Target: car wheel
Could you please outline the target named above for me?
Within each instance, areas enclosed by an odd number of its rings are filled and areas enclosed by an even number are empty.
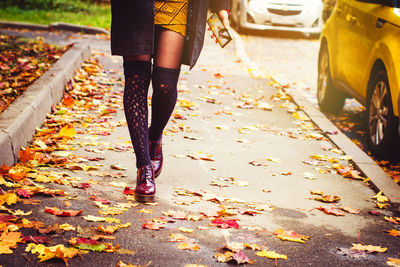
[[[398,119],[394,116],[389,84],[386,72],[385,70],[381,70],[373,74],[370,85],[367,100],[367,115],[368,119],[367,140],[367,144],[371,152],[378,157],[382,157],[390,155],[394,150],[399,142],[399,138],[397,130],[398,123]]]
[[[317,99],[319,107],[321,111],[336,114],[340,113],[344,105],[346,95],[334,87],[330,73],[329,55],[326,43],[321,45],[318,63],[318,76],[317,95]]]

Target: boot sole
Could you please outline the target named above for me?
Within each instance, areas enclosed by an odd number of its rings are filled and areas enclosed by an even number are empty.
[[[155,202],[155,195],[145,195],[135,194],[135,197],[136,201],[141,202]]]

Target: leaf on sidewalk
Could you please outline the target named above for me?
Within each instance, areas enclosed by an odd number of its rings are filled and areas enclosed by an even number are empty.
[[[382,203],[387,202],[389,201],[387,197],[383,195],[382,191],[379,191],[377,194],[370,198],[374,199],[378,200],[377,201]]]
[[[191,229],[183,227],[180,227],[176,229],[180,231],[180,232],[187,233],[193,233],[194,231],[194,229]]]
[[[385,216],[384,218],[385,220],[394,224],[399,224],[398,220],[394,217],[390,216],[390,217]]]
[[[394,236],[400,236],[400,231],[395,229],[390,229],[392,230],[385,230],[385,233],[386,231],[389,235]]]
[[[392,258],[388,258],[386,263],[388,264],[386,265],[398,267],[400,266],[400,259]]]
[[[340,209],[333,207],[324,207],[321,206],[316,208],[316,209],[320,210],[326,213],[326,214],[338,216],[345,216],[345,213]]]
[[[187,243],[183,242],[185,243],[181,243],[177,245],[177,248],[181,250],[187,250],[196,251],[200,249],[200,247],[196,244]]]
[[[68,242],[73,246],[76,248],[86,250],[96,251],[100,252],[105,250],[107,247],[107,245],[95,240],[84,238],[76,238],[72,237]]]
[[[0,255],[3,254],[11,254],[14,252],[10,249],[14,249],[17,247],[17,243],[21,242],[23,241],[21,232],[2,232],[0,236]]]
[[[290,241],[304,243],[311,237],[309,236],[298,234],[294,231],[291,230],[287,231],[281,228],[280,228],[276,230],[272,233],[278,238],[284,241]]]
[[[337,202],[341,199],[339,196],[331,195],[324,194],[322,191],[316,190],[314,190],[310,192],[312,195],[320,195],[318,196],[312,197],[313,200],[317,200],[318,201],[330,203]]]
[[[79,253],[79,249],[73,248],[66,248],[64,245],[60,244],[55,246],[47,247],[42,244],[37,245],[33,243],[29,243],[24,251],[29,252],[33,254],[39,254],[38,257],[41,260],[38,262],[42,262],[51,259],[55,258],[59,258],[63,260],[66,264],[68,263],[68,259],[72,258]]]
[[[239,225],[236,220],[232,219],[230,220],[226,220],[218,218],[211,221],[211,225],[217,226],[223,229],[231,228],[238,229],[239,227]]]
[[[287,260],[287,256],[283,254],[276,253],[275,251],[267,251],[263,250],[258,252],[255,254],[261,257],[265,257],[271,259],[282,259]]]
[[[59,135],[61,137],[66,137],[71,138],[75,136],[76,132],[74,128],[67,125],[67,126],[64,127],[60,130]]]
[[[50,213],[54,215],[61,216],[68,216],[66,217],[72,216],[76,216],[82,213],[84,211],[82,210],[61,210],[56,207],[51,208],[47,207],[45,208],[45,212]]]
[[[349,213],[354,214],[359,214],[360,212],[360,210],[358,209],[353,208],[349,207],[340,207],[341,209]]]
[[[161,230],[159,229],[164,228],[164,224],[156,222],[150,221],[145,222],[142,226],[143,228],[153,230]]]
[[[178,234],[169,234],[170,240],[170,242],[177,242],[179,243],[184,241],[188,238],[187,237],[181,234],[177,233]]]
[[[358,243],[360,244],[352,244],[352,248],[350,249],[357,250],[366,251],[370,253],[377,252],[384,252],[388,249],[386,247],[382,248],[381,246],[365,245]]]

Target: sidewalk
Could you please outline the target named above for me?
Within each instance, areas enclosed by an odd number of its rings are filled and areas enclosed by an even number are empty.
[[[397,228],[395,224],[384,219],[400,215],[390,210],[376,208],[373,197],[376,193],[361,180],[345,178],[336,171],[358,178],[345,156],[326,136],[326,132],[334,140],[336,135],[330,127],[320,129],[311,123],[309,117],[295,106],[284,91],[290,89],[266,79],[251,78],[253,73],[237,56],[233,44],[222,50],[206,38],[206,44],[198,64],[190,73],[184,68],[179,83],[179,98],[173,118],[167,127],[163,138],[165,162],[163,172],[157,180],[158,206],[139,204],[123,194],[125,186],[134,187],[135,177],[134,155],[129,147],[129,137],[122,109],[122,71],[120,58],[109,56],[108,40],[92,41],[94,58],[98,59],[103,69],[96,75],[96,64],[86,66],[86,72],[93,74],[87,83],[77,83],[73,95],[80,95],[84,101],[75,103],[71,108],[63,107],[60,115],[52,115],[46,125],[56,124],[58,131],[67,124],[78,133],[54,156],[68,159],[67,163],[51,164],[51,169],[35,167],[30,179],[38,181],[47,177],[53,182],[42,185],[68,192],[68,197],[33,197],[42,201],[41,205],[17,204],[8,208],[34,212],[26,218],[38,220],[47,225],[67,223],[82,230],[67,231],[53,239],[55,244],[68,244],[67,240],[79,234],[84,237],[95,235],[89,228],[117,224],[85,221],[83,217],[88,215],[119,218],[122,224],[130,222],[131,226],[115,231],[116,240],[104,240],[136,253],[131,256],[128,251],[106,252],[92,252],[68,260],[69,266],[78,266],[84,262],[86,266],[115,266],[119,259],[126,263],[155,266],[184,266],[188,264],[201,264],[211,266],[225,266],[215,259],[216,250],[225,246],[237,253],[240,249],[254,262],[254,266],[273,266],[276,261],[256,255],[257,251],[240,247],[236,251],[227,241],[261,245],[263,250],[287,255],[287,260],[278,259],[279,266],[384,266],[388,258],[399,258],[399,237],[389,235],[383,231]],[[42,266],[35,255],[24,251],[26,245],[20,243],[11,255],[0,255],[0,266]],[[304,244],[280,240],[273,232],[280,228],[311,237]],[[84,211],[75,217],[57,217],[44,211],[44,207],[54,207]],[[321,207],[350,207],[361,211],[357,214],[345,213],[341,216],[328,215],[317,209]],[[349,249],[358,242],[368,245],[387,247],[387,252],[370,254]],[[161,216],[172,216],[174,223],[160,223],[164,228],[157,230],[143,229],[143,224]],[[342,198],[334,204],[312,200],[311,190],[320,190],[325,194]],[[215,218],[235,220],[221,227],[234,227],[224,230],[210,224]],[[110,200],[113,209],[106,208],[88,199],[93,196]],[[171,243],[171,234],[184,234],[189,240]],[[302,104],[315,121],[320,119],[306,103]],[[65,264],[58,260],[45,263],[56,267]],[[191,228],[194,233],[180,233],[179,227]],[[22,229],[24,235],[34,234],[31,229]],[[59,204],[66,199],[71,203],[69,207]],[[83,96],[87,89],[93,93],[91,97]],[[240,261],[248,261],[244,256],[236,254]],[[299,103],[302,99],[293,92],[295,100]],[[380,215],[372,215],[368,211],[378,211]],[[123,213],[112,216],[112,211]],[[99,215],[99,211],[109,215]],[[235,221],[240,227],[235,229]]]

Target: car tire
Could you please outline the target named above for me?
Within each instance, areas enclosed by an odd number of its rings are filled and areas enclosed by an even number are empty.
[[[398,118],[394,116],[392,101],[390,93],[390,88],[386,71],[384,70],[379,70],[371,75],[368,91],[366,113],[367,111],[367,118],[368,122],[367,127],[367,144],[369,149],[374,156],[381,158],[391,156],[397,148],[399,143],[398,124]]]
[[[320,110],[324,112],[335,114],[339,114],[343,107],[345,102],[346,94],[339,90],[333,85],[331,76],[330,72],[329,57],[328,49],[326,44],[322,43],[319,55],[318,64],[318,76],[317,95],[317,99]]]

